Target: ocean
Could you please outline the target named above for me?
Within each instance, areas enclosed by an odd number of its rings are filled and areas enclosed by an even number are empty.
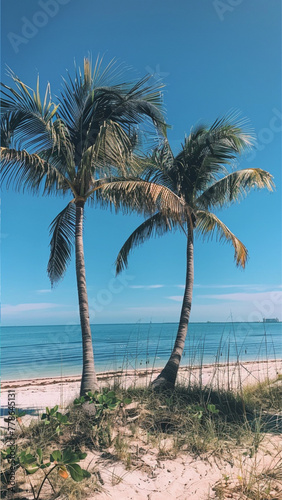
[[[1,334],[1,376],[2,380],[13,380],[57,376],[80,375],[82,367],[82,353],[80,325],[59,326],[33,326],[1,327]],[[241,361],[276,359],[282,359],[282,323],[190,323],[184,352],[181,365],[232,361],[236,361],[239,357]],[[174,323],[150,324],[139,323],[135,324],[111,324],[91,325],[92,331],[96,372],[123,369],[134,369],[163,366],[167,360],[172,349],[178,325]]]

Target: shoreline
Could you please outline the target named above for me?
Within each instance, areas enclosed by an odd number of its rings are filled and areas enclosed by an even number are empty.
[[[45,385],[58,384],[72,382],[79,382],[81,379],[81,374],[76,374],[72,375],[37,377],[33,378],[19,379],[1,380],[1,386],[2,390],[9,388],[22,387],[34,385]],[[233,368],[240,366],[259,365],[261,366],[272,365],[276,362],[278,365],[282,364],[282,359],[270,359],[268,360],[253,360],[225,363],[208,363],[201,365],[194,365],[192,366],[188,365],[180,366],[179,371],[179,375],[183,372],[204,370],[212,368],[222,368],[227,366]],[[158,367],[152,368],[145,368],[125,370],[110,370],[99,372],[97,372],[97,380],[105,380],[117,377],[130,377],[135,376],[139,378],[142,378],[160,373],[162,368]]]
[[[200,366],[186,366],[180,367],[178,375],[178,382],[187,386],[199,385],[203,387],[221,388],[236,391],[245,386],[260,383],[267,379],[273,380],[282,375],[282,359],[277,360],[253,361],[230,363],[207,364]],[[60,377],[45,377],[33,379],[2,381],[1,407],[5,413],[8,403],[8,391],[15,391],[16,408],[21,410],[36,411],[44,410],[46,406],[52,407],[58,404],[60,408],[65,409],[75,398],[79,396],[81,375]],[[130,387],[143,387],[147,385],[161,372],[161,368],[101,372],[96,375],[101,387],[112,387],[117,384],[126,389]]]

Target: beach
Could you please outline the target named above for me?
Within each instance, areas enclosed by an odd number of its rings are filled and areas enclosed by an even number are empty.
[[[240,478],[244,476],[244,481],[255,471],[264,474],[264,470],[272,470],[280,464],[280,457],[282,449],[281,436],[274,433],[266,433],[255,454],[249,453],[248,444],[243,449],[235,447],[230,454],[226,448],[217,453],[204,452],[200,454],[182,451],[173,455],[172,437],[166,436],[157,444],[150,444],[142,434],[130,441],[130,448],[133,458],[129,468],[123,460],[118,460],[115,456],[116,450],[114,445],[109,446],[106,453],[98,450],[84,448],[88,455],[80,464],[85,468],[91,470],[95,481],[95,487],[88,487],[87,500],[106,500],[110,499],[135,500],[203,500],[219,498],[218,493],[224,487],[224,498],[242,499],[249,498],[240,493]],[[223,388],[238,391],[243,387],[254,386],[267,380],[271,383],[279,378],[279,384],[282,371],[282,360],[255,361],[197,366],[184,366],[179,369],[178,383],[191,386],[195,384],[216,389]],[[50,377],[2,382],[2,411],[7,407],[8,391],[15,391],[15,402],[18,409],[30,411],[35,409],[35,414],[22,416],[22,425],[27,426],[32,421],[36,421],[42,410],[47,406],[52,407],[58,404],[62,411],[79,395],[80,375],[64,377]],[[98,381],[101,387],[113,387],[116,383],[125,388],[147,386],[159,373],[160,369],[113,371],[98,373]],[[49,499],[51,493],[46,485],[43,500]],[[136,410],[135,402],[128,406],[128,415]],[[118,432],[127,437],[127,430],[121,424]],[[59,500],[69,500],[68,494],[61,494]],[[3,430],[7,424],[2,417],[1,426]],[[25,499],[33,498],[26,493]],[[268,498],[281,498],[277,496]]]
[[[207,364],[200,366],[184,366],[179,369],[178,381],[183,384],[199,384],[216,388],[220,387],[236,391],[241,385],[253,385],[266,379],[274,380],[282,371],[282,360],[270,360],[266,361],[253,361],[224,364]],[[13,389],[16,395],[16,407],[23,410],[42,410],[47,406],[54,406],[58,404],[61,408],[65,408],[79,395],[80,383],[80,375],[63,377],[50,377],[21,380],[2,381],[1,408],[7,407],[8,390]],[[147,385],[160,373],[160,369],[139,369],[141,370],[113,371],[98,373],[98,381],[101,387],[111,387],[116,384],[126,388]]]

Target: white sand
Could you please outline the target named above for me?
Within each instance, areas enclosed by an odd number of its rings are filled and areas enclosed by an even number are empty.
[[[182,383],[188,382],[195,383],[201,382],[203,386],[208,385],[215,387],[219,386],[236,390],[241,384],[250,384],[251,385],[263,380],[267,377],[271,380],[276,378],[278,374],[282,374],[282,360],[259,361],[253,361],[241,363],[235,363],[228,365],[205,365],[200,368],[182,367],[179,371],[178,380]],[[16,407],[22,409],[43,409],[47,406],[53,406],[57,404],[64,409],[74,398],[79,396],[80,380],[80,376],[70,376],[68,377],[58,377],[12,381],[2,381],[1,407],[7,407],[7,397],[9,388],[15,390],[16,398]],[[98,374],[98,380],[102,386],[112,386],[114,382],[119,382],[123,387],[146,385],[160,373],[160,369],[149,370],[135,370],[124,372],[107,372]]]

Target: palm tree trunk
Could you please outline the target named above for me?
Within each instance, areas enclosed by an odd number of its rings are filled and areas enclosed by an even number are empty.
[[[83,351],[83,368],[80,392],[80,395],[83,395],[89,391],[94,391],[98,390],[98,384],[94,364],[94,359],[89,314],[88,300],[86,284],[83,239],[83,224],[84,202],[80,201],[76,203],[76,220],[75,243],[76,265],[76,272],[79,306]]]
[[[193,231],[190,220],[189,222],[188,220],[187,257],[186,281],[179,325],[176,340],[170,358],[160,374],[152,383],[152,388],[173,388],[175,385],[177,375],[184,347],[187,333],[190,314],[191,309],[193,288],[194,274],[194,252]]]

